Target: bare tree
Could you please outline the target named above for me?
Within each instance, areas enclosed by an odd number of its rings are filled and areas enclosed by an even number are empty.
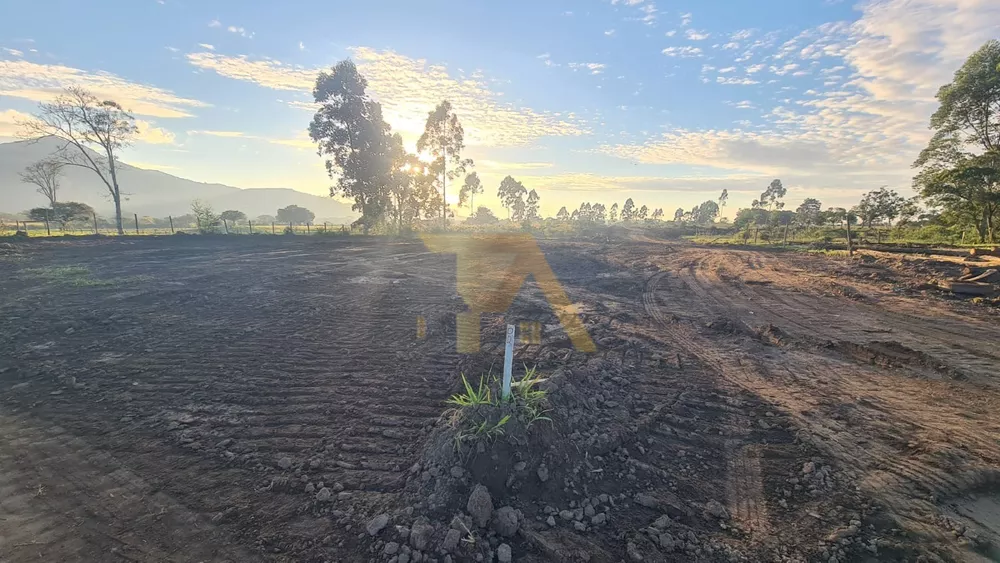
[[[59,186],[59,182],[62,171],[63,163],[56,160],[47,158],[33,163],[27,166],[20,174],[21,182],[37,185],[37,191],[48,199],[50,203],[50,207],[54,208],[57,202],[57,193]]]
[[[66,166],[76,166],[94,171],[107,188],[115,205],[117,230],[119,234],[124,234],[121,210],[121,193],[117,177],[116,164],[119,150],[129,146],[137,131],[134,117],[114,101],[102,101],[83,88],[71,87],[51,103],[41,103],[33,120],[22,123],[22,137],[34,140],[50,137],[59,140],[61,145],[50,158]]]

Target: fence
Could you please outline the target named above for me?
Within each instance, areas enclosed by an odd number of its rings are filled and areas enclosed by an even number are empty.
[[[266,235],[276,235],[291,234],[299,235],[347,233],[351,230],[348,225],[331,223],[313,224],[273,223],[261,224],[250,221],[235,223],[222,221],[217,225],[203,229],[195,225],[175,225],[172,218],[168,216],[168,225],[153,225],[140,223],[138,217],[134,215],[131,222],[123,220],[123,236],[134,236],[169,235],[178,233],[197,234],[205,232],[217,234],[239,235],[243,234]],[[26,221],[0,222],[0,236],[8,236],[20,232],[30,237],[103,235],[118,236],[117,229],[112,223],[100,222],[94,217],[89,225],[78,221],[69,226],[47,221]]]

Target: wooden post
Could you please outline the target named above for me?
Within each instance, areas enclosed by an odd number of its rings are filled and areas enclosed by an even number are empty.
[[[168,216],[168,217],[170,224],[171,234],[175,234],[174,225],[173,226],[172,216]]]
[[[290,229],[291,234],[294,234],[294,231],[292,226],[292,222],[290,221],[288,225],[289,231]]]
[[[756,246],[758,239],[759,227],[755,227],[754,238],[754,243]]]
[[[272,227],[272,235],[276,234],[275,233],[275,225],[273,221],[271,225]]]
[[[51,236],[50,228],[48,219],[47,218],[44,218],[47,234],[47,236]]]
[[[248,223],[249,233],[252,234],[253,234],[253,228],[252,221],[248,219]]]
[[[227,235],[229,234],[227,219],[223,219],[224,224],[224,228]]]
[[[307,229],[307,234],[310,234],[310,223],[308,222],[306,223]]]
[[[783,244],[783,245],[787,246],[788,232],[788,225],[787,222],[784,229]]]
[[[327,231],[327,222],[324,222],[323,231],[325,234]]]
[[[96,217],[96,213],[92,213],[94,227],[94,231],[95,235],[98,234],[98,226]]]
[[[135,229],[137,235],[140,234],[138,223],[137,215],[138,214],[134,213],[134,217]]]
[[[846,220],[847,228],[847,243],[848,247],[849,257],[853,257],[853,253],[852,240],[849,215]]]

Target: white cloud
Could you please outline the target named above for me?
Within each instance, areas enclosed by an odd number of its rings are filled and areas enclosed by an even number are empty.
[[[690,25],[692,21],[692,14],[690,13],[683,13],[685,14],[681,14],[681,25],[684,26]]]
[[[299,50],[303,50],[303,52],[306,48],[304,44],[304,42],[300,41],[298,44],[298,46]]]
[[[568,63],[568,67],[574,70],[585,69],[591,71],[591,74],[600,74],[606,69],[606,65],[602,63]]]
[[[712,35],[707,32],[694,30],[695,29],[687,29],[685,33],[686,37],[691,40],[695,41],[699,41],[707,39]]]
[[[174,144],[175,140],[174,134],[164,129],[160,128],[149,122],[137,119],[135,123],[138,129],[136,141],[149,144]]]
[[[199,43],[198,45],[203,48],[214,52],[215,48],[213,45],[204,43]]]
[[[67,87],[74,86],[85,88],[100,98],[115,100],[137,115],[166,118],[189,117],[191,108],[208,107],[206,103],[178,96],[168,90],[133,82],[103,71],[91,72],[60,65],[37,64],[23,60],[0,61],[0,95],[38,101],[51,101]]]
[[[20,50],[8,48],[3,48],[3,51],[15,57],[22,57],[24,53]]]
[[[218,20],[211,20],[208,25],[208,27],[212,28],[216,28],[221,27],[222,23]]]
[[[605,36],[613,36],[615,33],[615,29],[608,29],[610,30],[606,30],[604,33]]]
[[[32,116],[28,114],[14,110],[5,110],[0,112],[0,138],[16,138],[20,129],[20,123],[31,120]]]
[[[475,162],[477,168],[483,170],[498,170],[502,171],[509,170],[528,170],[549,168],[553,167],[553,163],[545,162],[515,162],[497,161],[485,159],[477,159]]]
[[[754,80],[750,78],[745,78],[729,77],[717,76],[716,82],[720,84],[733,85],[750,85],[759,84],[759,81]]]
[[[360,47],[352,49],[352,57],[368,81],[371,93],[381,102],[386,120],[409,141],[414,141],[422,132],[428,114],[441,100],[448,99],[461,119],[466,133],[466,143],[471,145],[508,146],[528,144],[541,137],[556,136],[578,136],[590,133],[586,125],[568,114],[539,111],[502,102],[498,93],[490,89],[485,79],[455,76],[445,67],[389,51]],[[310,92],[319,70],[288,65],[272,59],[252,60],[244,56],[229,57],[212,53],[190,53],[187,58],[191,64],[230,78],[251,82],[271,89]]]
[[[665,36],[668,37],[672,37],[677,34],[677,30],[670,30],[666,32],[665,31]]]
[[[314,149],[316,145],[306,136],[304,132],[295,138],[276,138],[263,136],[253,135],[238,131],[193,130],[187,132],[190,136],[205,136],[234,139],[242,139],[266,142],[272,144],[287,146],[300,149]]]
[[[763,64],[756,64],[748,66],[745,70],[749,74],[753,74],[758,72],[764,69],[767,66]]]
[[[719,69],[719,73],[728,73],[732,72],[736,70],[736,67],[729,66],[731,67],[727,67]]]
[[[669,47],[662,50],[662,54],[670,57],[693,58],[702,56],[702,52],[701,48],[686,46],[680,47]]]
[[[753,36],[756,30],[750,29],[745,29],[734,32],[730,37],[733,41],[742,41],[748,39]]]

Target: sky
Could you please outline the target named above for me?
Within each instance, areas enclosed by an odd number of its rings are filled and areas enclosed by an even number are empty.
[[[934,95],[973,50],[1000,35],[1000,3],[995,0],[887,0],[852,2],[832,0],[585,0],[505,1],[383,0],[368,2],[297,0],[121,0],[5,2],[0,25],[0,141],[15,140],[18,122],[67,86],[81,86],[130,108],[138,120],[140,136],[121,158],[126,162],[187,178],[248,188],[287,187],[326,196],[332,183],[306,131],[313,114],[311,91],[317,73],[348,57],[357,64],[394,131],[414,150],[429,111],[444,98],[452,103],[465,129],[466,150],[487,189],[476,201],[503,215],[494,192],[508,173],[541,195],[543,215],[586,202],[611,204],[632,197],[637,205],[664,209],[667,216],[730,191],[727,217],[751,203],[775,177],[784,182],[789,209],[811,196],[830,206],[850,206],[864,193],[884,185],[911,196],[912,163],[929,138],[928,121],[936,106]]]

